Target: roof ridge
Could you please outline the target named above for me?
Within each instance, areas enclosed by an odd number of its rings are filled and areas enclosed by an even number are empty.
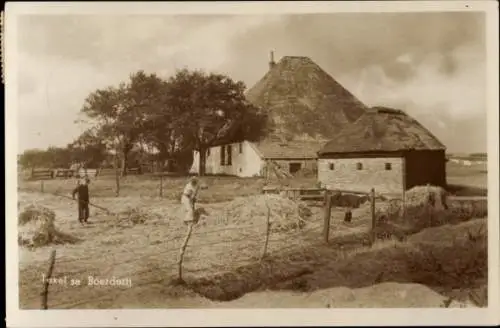
[[[386,108],[373,108],[373,107],[353,123],[343,128],[321,149],[319,153],[367,152],[376,151],[401,151],[409,149],[418,149],[441,150],[446,149],[443,143],[417,120],[402,110],[385,107]]]

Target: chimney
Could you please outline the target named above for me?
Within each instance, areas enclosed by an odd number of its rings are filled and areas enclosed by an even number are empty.
[[[276,64],[274,60],[274,52],[272,51],[271,50],[270,54],[269,69],[272,69],[275,65]]]

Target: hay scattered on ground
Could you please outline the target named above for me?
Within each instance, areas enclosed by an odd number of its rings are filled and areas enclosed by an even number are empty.
[[[140,224],[152,224],[164,221],[160,215],[156,213],[146,209],[135,207],[130,207],[125,210],[120,211],[117,215],[116,219],[117,219],[114,223],[115,225],[124,226],[134,226]]]
[[[222,212],[219,220],[219,224],[236,224],[240,225],[256,224],[258,225],[266,223],[268,213],[270,217],[271,232],[279,232],[288,231],[303,228],[312,214],[311,210],[303,203],[294,201],[278,195],[259,195],[249,197],[236,199],[225,206]]]
[[[350,250],[343,250],[336,247],[319,244],[311,244],[286,252],[277,252],[262,263],[254,262],[231,271],[198,278],[190,283],[194,290],[212,300],[231,300],[257,290],[292,290],[296,292],[309,292],[342,286],[352,288],[366,287],[383,282],[392,281],[423,284],[433,289],[444,288],[444,296],[450,296],[445,292],[455,289],[470,289],[480,287],[487,274],[487,253],[486,234],[478,235],[468,222],[454,226],[450,226],[445,230],[450,236],[450,243],[427,242],[442,231],[442,227],[423,230],[418,241],[412,239],[406,242],[390,241],[379,241],[372,247],[358,248]],[[464,230],[472,230],[472,237],[462,232]],[[452,255],[457,253],[461,255],[459,260]],[[476,220],[477,224],[484,223],[484,219]],[[422,299],[419,306],[427,305]],[[430,231],[438,228],[437,234]]]
[[[29,248],[36,248],[46,246],[50,244],[59,244],[74,243],[80,240],[77,238],[57,230],[54,222],[56,217],[55,212],[43,206],[32,204],[21,210],[18,219],[18,245]]]
[[[417,186],[407,191],[405,195],[405,202],[401,199],[396,199],[381,201],[376,201],[375,208],[376,223],[375,234],[382,239],[395,237],[401,241],[405,236],[422,230],[426,228],[440,226],[444,224],[461,222],[472,218],[472,212],[465,216],[463,212],[459,213],[453,208],[450,208],[448,204],[447,193],[443,188],[432,186]],[[371,217],[371,205],[368,201],[358,209],[354,211],[354,217]]]

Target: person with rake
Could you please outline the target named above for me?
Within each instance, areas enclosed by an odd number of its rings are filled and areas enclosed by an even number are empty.
[[[178,265],[179,270],[178,277],[178,282],[183,282],[182,273],[182,265],[184,254],[194,226],[198,221],[200,216],[195,209],[195,205],[200,187],[200,182],[196,177],[192,177],[189,181],[185,186],[181,198],[181,204],[185,211],[185,215],[183,219],[184,224],[187,226],[187,232],[180,250]]]
[[[183,221],[187,225],[191,224],[196,223],[198,218],[196,216],[195,209],[195,205],[200,187],[199,181],[196,177],[192,177],[189,181],[184,188],[181,198],[181,203],[184,208],[185,212],[186,212]]]
[[[89,192],[88,185],[90,181],[86,175],[83,179],[79,179],[76,187],[72,193],[72,198],[75,199],[75,195],[78,194],[78,219],[81,224],[88,223],[89,213]]]

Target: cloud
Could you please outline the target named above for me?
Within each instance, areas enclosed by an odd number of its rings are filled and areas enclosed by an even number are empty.
[[[456,133],[452,130],[453,125],[471,121],[481,117],[486,123],[486,70],[484,54],[484,49],[473,45],[464,45],[457,48],[450,54],[444,55],[438,52],[430,53],[417,64],[410,61],[405,62],[414,73],[411,78],[403,81],[389,77],[380,65],[371,65],[362,69],[358,74],[349,74],[338,79],[359,98],[371,107],[379,105],[400,108],[406,111],[432,130],[448,145],[452,148],[460,147],[460,143],[456,139]],[[479,128],[475,125],[471,125],[470,132],[474,134],[484,134],[484,144],[482,150],[486,147],[486,135],[485,128]],[[455,67],[452,73],[442,68],[448,60],[453,60]]]
[[[443,73],[442,67],[446,57],[439,53],[432,53],[411,69],[414,73],[411,79],[402,82],[391,78],[384,71],[383,67],[376,65],[372,65],[362,69],[359,77],[352,75],[345,77],[345,83],[352,86],[353,91],[362,88],[357,94],[359,98],[372,105],[383,105],[394,106],[404,104],[411,107],[421,115],[428,115],[439,111],[457,119],[466,119],[485,112],[485,106],[486,68],[483,53],[474,47],[462,47],[455,50],[452,55],[453,59],[456,63],[456,71],[452,74]],[[409,61],[406,65],[413,65]]]
[[[82,132],[82,128],[72,123],[79,117],[77,115],[87,95],[95,89],[119,82],[110,72],[98,70],[83,62],[66,60],[47,56],[43,57],[20,53],[19,57],[20,67],[20,75],[19,86],[21,90],[27,90],[26,85],[30,86],[30,91],[21,91],[18,97],[19,146],[21,151],[28,148],[44,148],[50,145],[65,145]]]
[[[95,89],[125,81],[132,72],[142,69],[165,77],[182,67],[222,72],[251,86],[267,72],[269,50],[275,50],[276,61],[285,55],[307,55],[361,99],[371,104],[383,104],[405,108],[447,142],[453,144],[455,133],[447,129],[467,121],[482,122],[485,113],[484,96],[485,77],[484,58],[484,15],[475,13],[393,13],[361,14],[346,13],[326,15],[253,16],[243,15],[233,16],[195,15],[191,16],[139,15],[86,15],[56,16],[44,15],[24,16],[20,18],[18,47],[19,51],[20,105],[20,151],[32,147],[45,147],[50,144],[65,145],[80,132],[73,123],[86,96]],[[475,130],[469,132],[476,145],[471,147],[487,147],[482,128]]]
[[[165,76],[173,74],[175,70],[184,66],[209,70],[219,70],[227,60],[228,44],[240,34],[245,32],[275,18],[259,16],[225,17],[219,19],[203,16],[185,20],[178,17],[128,17],[50,17],[25,17],[20,34],[19,71],[19,151],[29,148],[44,148],[51,144],[61,146],[68,143],[83,131],[83,127],[73,124],[86,97],[94,90],[125,81],[132,72],[142,69]]]

